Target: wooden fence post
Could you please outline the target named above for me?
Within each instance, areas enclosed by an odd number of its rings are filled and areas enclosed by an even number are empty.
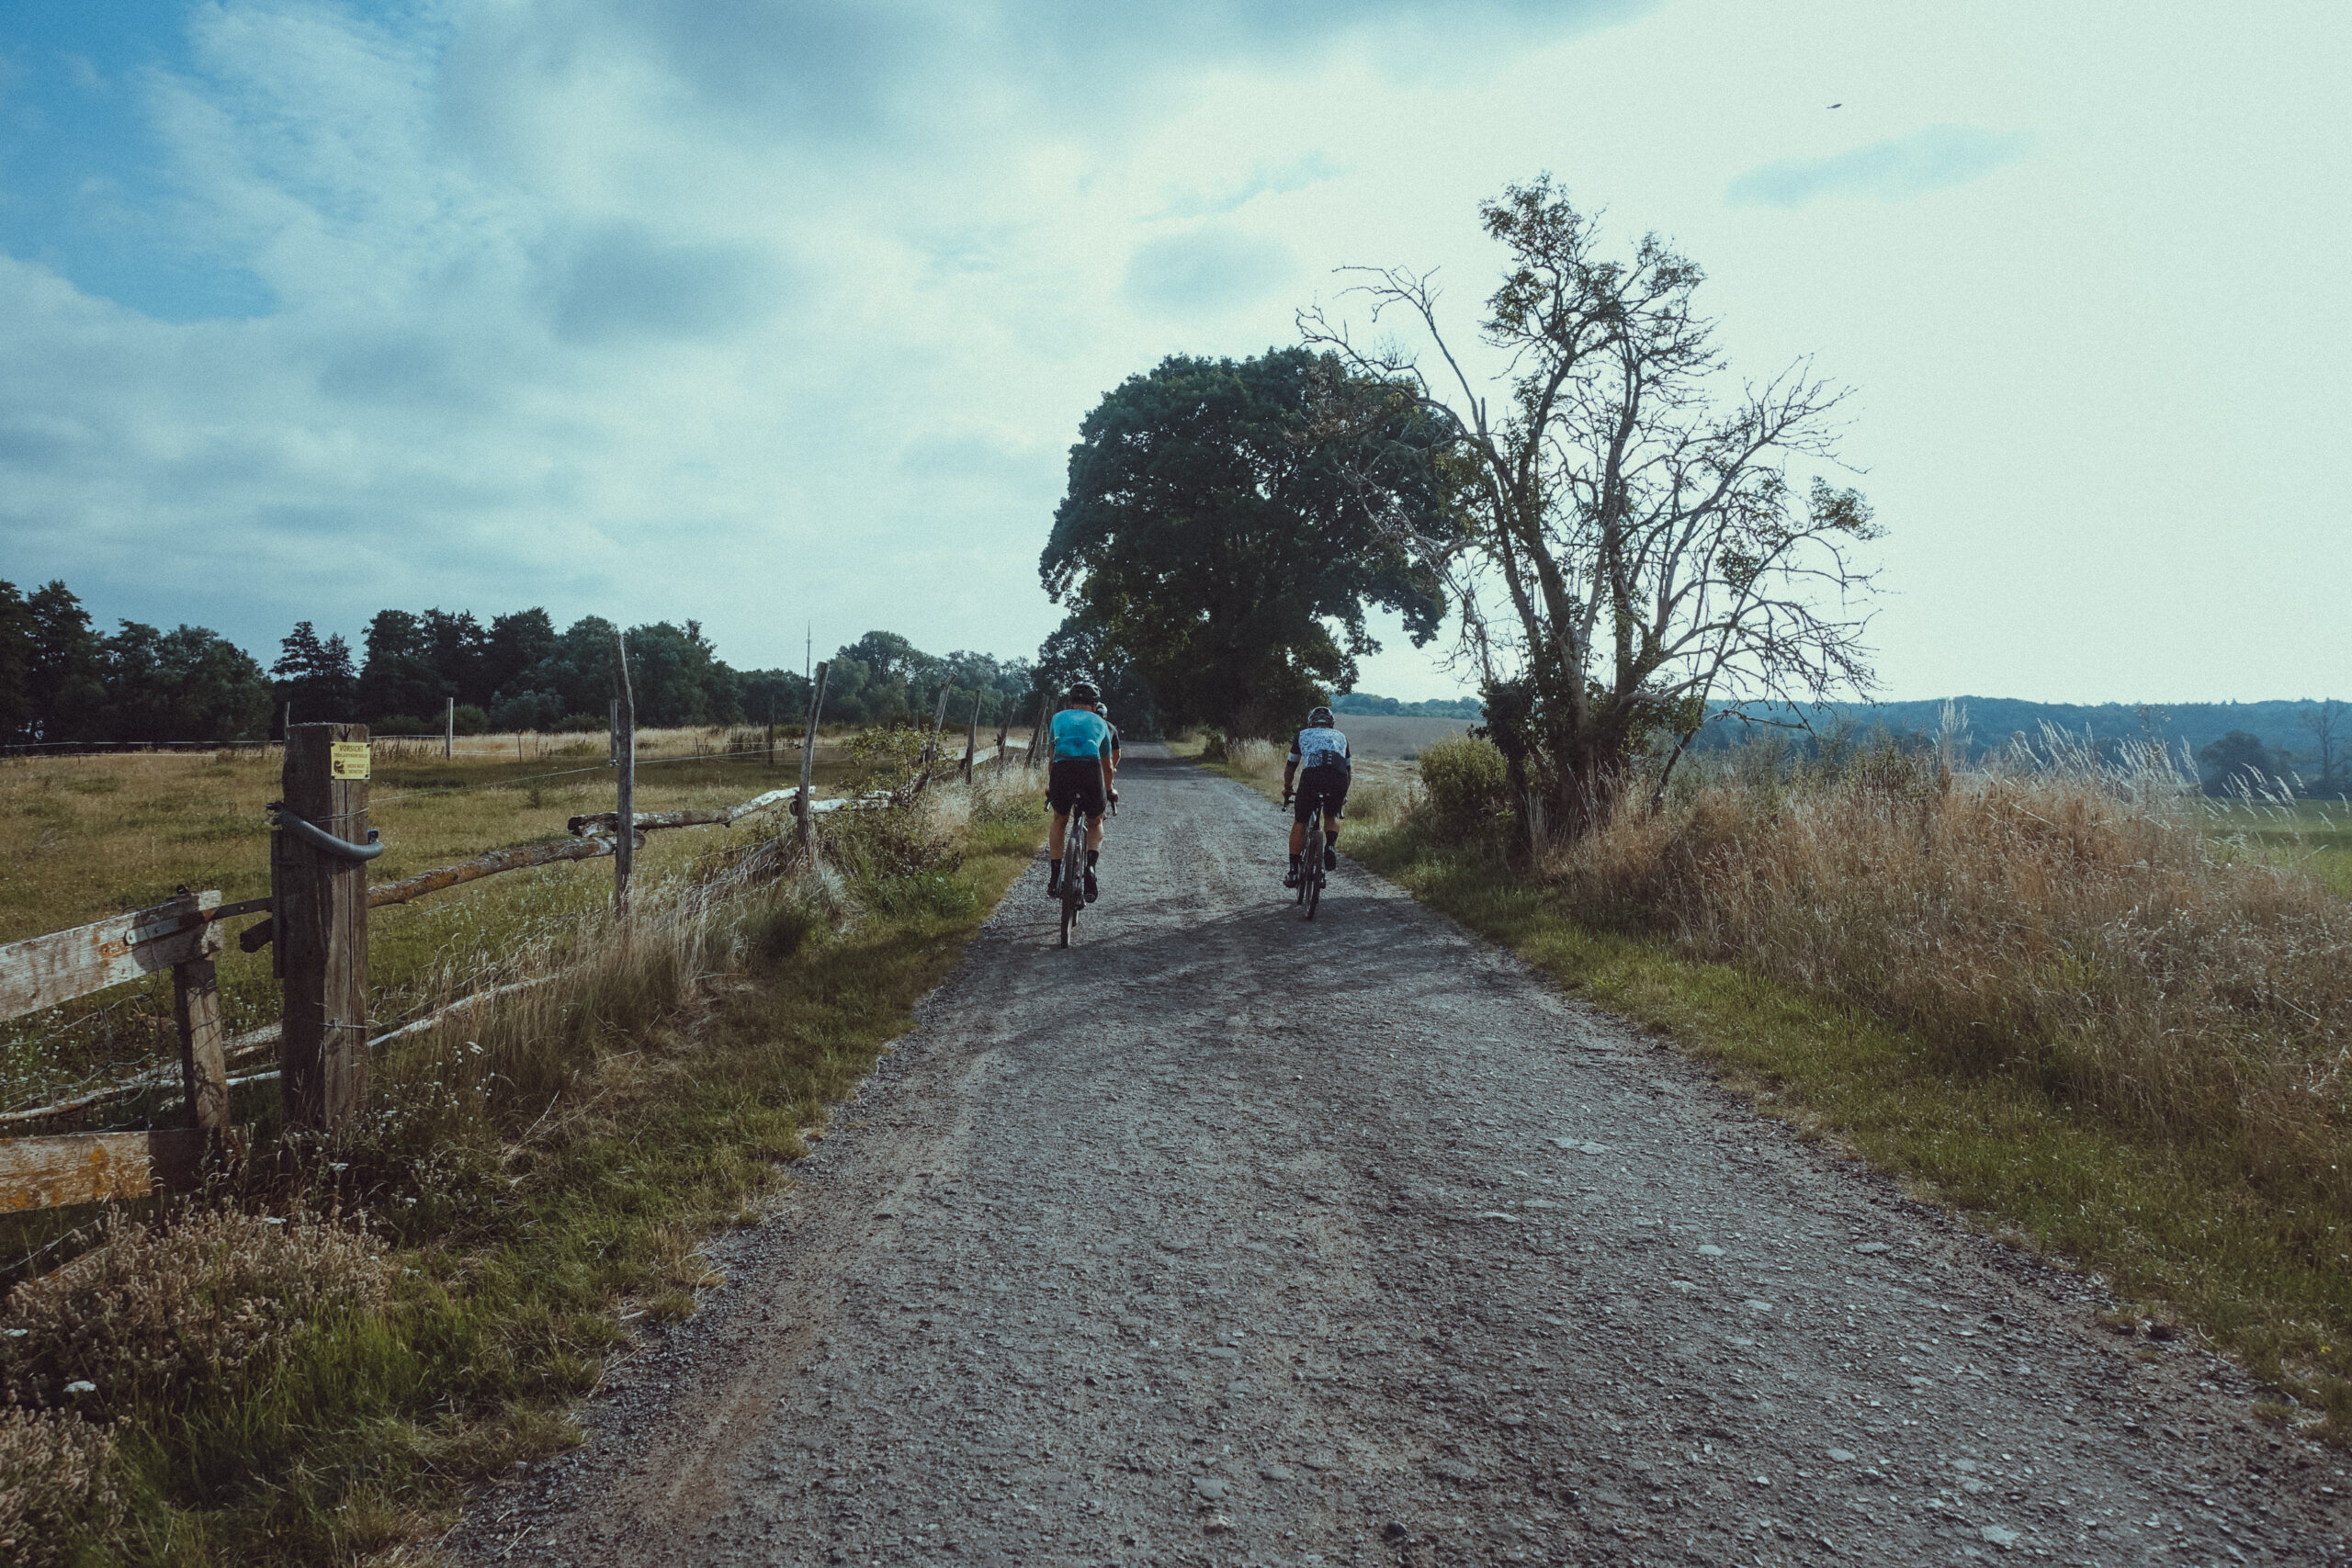
[[[329,1132],[347,1122],[364,1108],[367,1082],[368,894],[366,863],[328,854],[282,828],[271,836],[275,963],[283,982],[281,1091],[288,1126],[310,1132]],[[334,837],[356,844],[366,841],[369,795],[367,727],[362,725],[311,723],[289,728],[282,783],[285,807]]]
[[[950,687],[943,682],[935,703],[933,719],[921,756],[921,766],[926,776],[936,754],[938,739],[944,728],[944,721]]]
[[[1041,696],[1037,710],[1037,716],[1024,756],[1024,768],[1033,771],[1039,766],[1039,748],[1046,737],[1046,713],[1048,699]]]
[[[801,852],[813,855],[814,836],[810,793],[813,772],[813,757],[829,671],[829,662],[819,662],[815,668],[811,692],[811,700],[807,717],[796,810],[798,821],[798,840]]]
[[[630,882],[633,870],[634,820],[634,716],[633,695],[628,666],[625,634],[616,631],[616,667],[619,694],[616,705],[615,743],[617,777],[615,913],[625,923],[628,918]]]
[[[209,1134],[222,1134],[228,1127],[228,1093],[223,1047],[224,1036],[213,955],[221,949],[221,927],[208,921],[199,939],[198,954],[174,964],[175,1010],[181,1048],[184,1087],[192,1127]],[[200,908],[197,897],[183,886],[175,901],[193,914]]]
[[[445,719],[444,753],[445,759],[454,757],[454,696],[445,699]]]
[[[973,779],[975,760],[978,752],[977,739],[981,699],[980,694],[976,691],[972,712],[967,729],[967,745],[961,770],[963,782],[969,785]]]

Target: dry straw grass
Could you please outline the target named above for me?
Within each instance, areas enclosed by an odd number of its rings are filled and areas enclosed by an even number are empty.
[[[0,1405],[0,1561],[30,1568],[59,1568],[82,1561],[114,1533],[125,1512],[113,1467],[116,1436],[110,1427],[86,1422],[71,1414]]]
[[[185,1404],[266,1371],[328,1314],[378,1312],[388,1298],[392,1269],[380,1246],[363,1227],[299,1212],[285,1219],[220,1208],[192,1208],[142,1222],[115,1217],[104,1244],[63,1269],[17,1285],[0,1312],[0,1382],[12,1404],[119,1413],[147,1404]]]
[[[2312,879],[2233,854],[2207,831],[2202,805],[2158,758],[2119,768],[2054,735],[2037,754],[1994,772],[1955,775],[1928,755],[1870,752],[1832,774],[1786,781],[1772,768],[1731,769],[1684,790],[1660,813],[1622,812],[1604,832],[1552,850],[1541,870],[1601,919],[1665,933],[1693,956],[1736,961],[1775,980],[1853,1003],[1938,1041],[1957,1071],[2024,1070],[2062,1097],[2165,1139],[2241,1141],[2263,1172],[2318,1185],[2336,1205],[2352,1198],[2345,1072],[2352,1040],[2352,908]]]

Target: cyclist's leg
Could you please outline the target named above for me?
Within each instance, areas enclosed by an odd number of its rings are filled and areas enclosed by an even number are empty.
[[[1327,869],[1336,868],[1336,851],[1340,830],[1349,780],[1343,773],[1336,788],[1325,791],[1321,801],[1326,840],[1325,864]]]
[[[1097,867],[1103,839],[1104,821],[1108,807],[1107,794],[1097,775],[1073,804],[1074,808],[1085,813],[1085,863],[1083,870],[1083,890],[1087,902],[1091,903],[1099,894]]]
[[[1293,796],[1295,804],[1294,818],[1288,842],[1288,871],[1283,884],[1287,887],[1296,886],[1309,825],[1317,809],[1317,795],[1306,773],[1302,773],[1295,782]]]

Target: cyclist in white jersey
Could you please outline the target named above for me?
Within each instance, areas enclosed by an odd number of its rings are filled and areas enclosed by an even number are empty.
[[[1295,782],[1295,811],[1289,841],[1289,868],[1283,886],[1296,888],[1301,879],[1301,862],[1308,826],[1319,809],[1326,833],[1325,871],[1337,868],[1336,849],[1346,795],[1351,780],[1351,755],[1346,736],[1334,727],[1334,716],[1328,705],[1312,709],[1306,728],[1296,733],[1287,756],[1284,775],[1284,802],[1292,802]]]

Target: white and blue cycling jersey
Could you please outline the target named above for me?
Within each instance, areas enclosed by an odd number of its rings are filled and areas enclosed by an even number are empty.
[[[1288,762],[1302,767],[1336,766],[1351,771],[1351,757],[1347,738],[1336,728],[1317,727],[1302,729],[1296,733],[1288,755]]]

